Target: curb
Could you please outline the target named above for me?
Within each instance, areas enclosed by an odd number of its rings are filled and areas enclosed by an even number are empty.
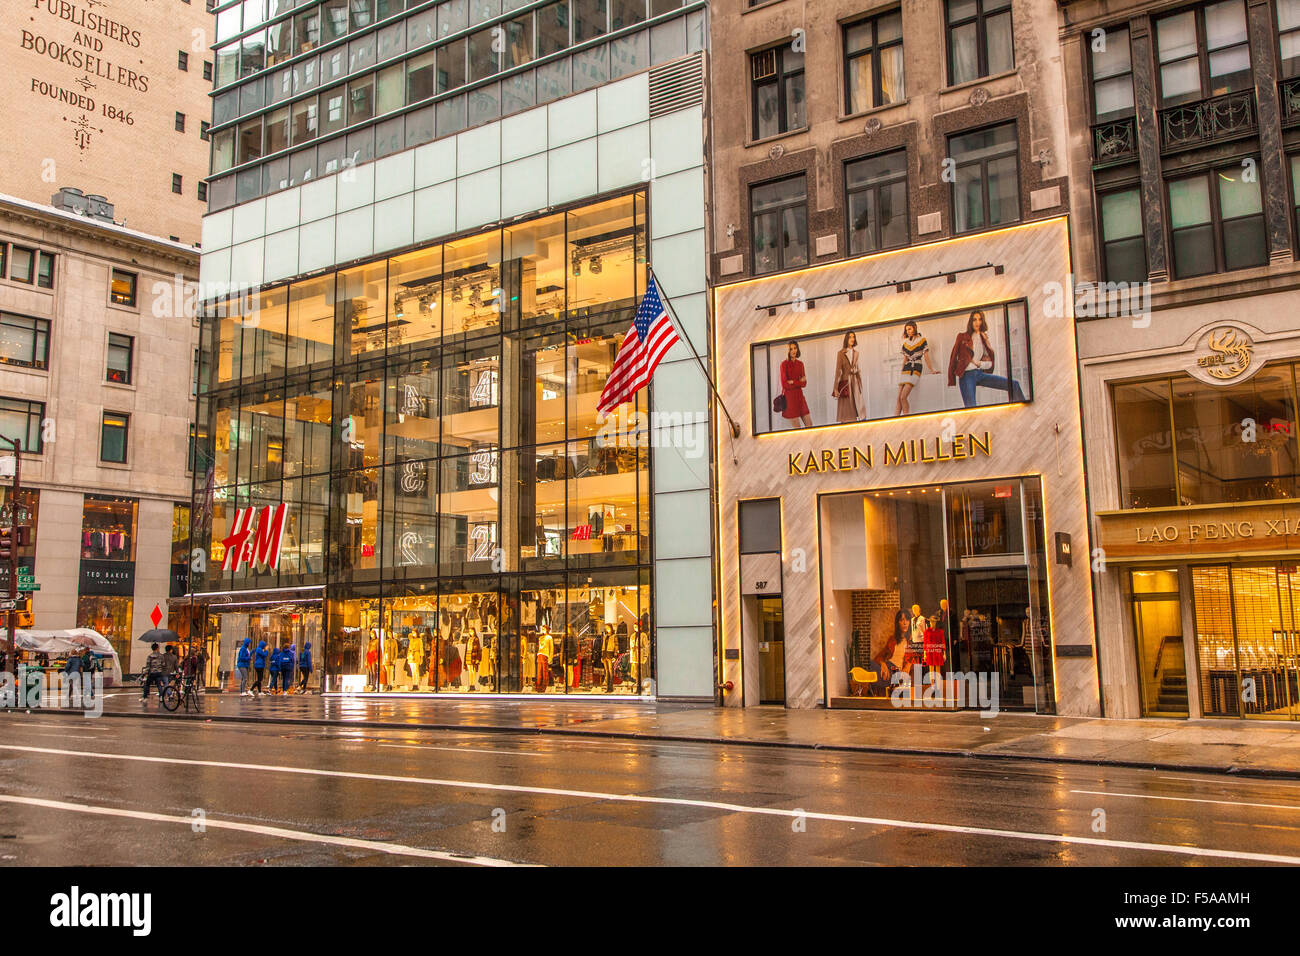
[[[188,721],[248,724],[282,724],[288,726],[308,726],[526,735],[550,735],[636,741],[706,744],[848,753],[866,753],[900,756],[1032,761],[1043,763],[1114,767],[1184,773],[1198,773],[1262,779],[1300,780],[1300,770],[1200,764],[1180,764],[1161,762],[1089,758],[1063,755],[1021,754],[1000,751],[951,748],[911,748],[880,745],[829,744],[791,741],[773,741],[750,738],[698,736],[662,733],[645,733],[564,727],[524,727],[504,725],[473,725],[438,723],[421,723],[369,720],[349,722],[332,719],[300,717],[265,717],[147,712],[115,712],[105,710],[101,716],[131,719],[166,719]],[[82,712],[42,709],[43,715],[80,716]]]

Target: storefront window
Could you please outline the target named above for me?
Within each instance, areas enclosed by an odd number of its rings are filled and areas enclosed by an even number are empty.
[[[349,357],[356,358],[364,354],[385,350],[386,343],[387,313],[387,265],[383,261],[340,272],[337,276],[336,314],[343,341],[350,342]]]
[[[570,266],[568,286],[568,309],[574,311],[597,307],[604,312],[620,304],[630,305],[645,287],[644,274],[645,247],[643,238],[644,220],[637,221],[632,195],[609,200],[568,214],[568,255]]]
[[[442,460],[439,511],[446,522],[439,537],[440,571],[444,574],[482,573],[493,570],[492,566],[500,546],[498,508],[500,495],[499,476],[499,451],[491,447],[481,447],[468,454]]]
[[[824,629],[828,697],[875,696],[915,703],[927,692],[951,706],[977,707],[994,694],[999,708],[1050,713],[1054,708],[1040,488],[1037,479],[1009,479],[991,482],[891,489],[824,496],[820,505]]]
[[[843,424],[949,410],[1025,402],[1033,398],[1026,305],[1017,302],[761,344],[752,348],[755,428],[757,433],[828,424]]]
[[[0,521],[30,528],[27,545],[14,545],[18,566],[29,573],[34,573],[39,519],[39,489],[29,488],[20,488],[16,495],[11,486],[0,486]],[[10,569],[6,561],[0,564],[0,591],[7,594]]]
[[[333,353],[334,335],[334,309],[335,277],[331,275],[295,283],[289,287],[286,344],[286,368],[296,369],[330,361]]]
[[[329,636],[326,658],[326,672],[331,681],[328,690],[347,692],[378,691],[382,685],[381,657],[383,638],[380,601],[376,596],[344,600],[332,600],[328,602]]]
[[[185,594],[189,589],[190,533],[191,508],[189,504],[173,504],[173,518],[172,522],[169,597],[178,597]]]
[[[138,505],[137,499],[90,495],[86,495],[83,510],[82,539],[82,560],[133,562],[135,558],[136,517]]]
[[[1113,393],[1116,416],[1116,426],[1122,503],[1125,508],[1169,507],[1177,503],[1172,447],[1172,425],[1170,414],[1168,380],[1154,382],[1115,386]]]
[[[1297,497],[1300,471],[1297,452],[1296,411],[1291,367],[1283,366],[1263,369],[1241,386],[1217,387],[1186,380],[1176,380],[1173,385],[1173,416],[1177,444],[1178,478],[1182,503],[1188,505]]]
[[[458,336],[486,333],[499,327],[503,304],[501,282],[501,233],[496,231],[447,244],[445,248],[444,313],[444,336]]]
[[[446,454],[468,451],[476,448],[496,445],[499,440],[499,407],[501,403],[501,361],[499,339],[474,348],[444,350],[442,378],[442,446]]]
[[[301,393],[289,395],[285,404],[285,448],[283,471],[286,478],[329,472],[332,419],[332,389],[327,379],[298,385]]]
[[[1187,376],[1113,387],[1122,500],[1124,508],[1184,506],[1293,498],[1300,494],[1300,452],[1297,448],[1296,406],[1292,366],[1267,366],[1241,386],[1209,386]]]
[[[436,246],[391,259],[388,264],[392,314],[389,323],[389,350],[416,347],[425,343],[436,342],[442,334],[443,289],[443,251],[441,246]]]
[[[124,673],[132,670],[131,653],[133,598],[126,596],[111,596],[83,595],[78,597],[77,616],[77,627],[93,629],[108,639],[116,650]]]
[[[559,215],[505,229],[503,255],[509,267],[518,271],[518,294],[507,303],[508,310],[514,311],[522,322],[562,316],[566,306],[565,216]]]

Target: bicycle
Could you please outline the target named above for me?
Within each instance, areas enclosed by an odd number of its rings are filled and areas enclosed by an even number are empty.
[[[162,705],[168,712],[175,712],[183,701],[187,714],[192,709],[197,712],[201,709],[197,691],[197,680],[193,677],[184,677],[179,683],[175,682],[169,683],[162,697]]]

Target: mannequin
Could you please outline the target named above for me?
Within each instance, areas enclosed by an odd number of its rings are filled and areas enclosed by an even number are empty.
[[[536,654],[529,655],[529,637],[527,633],[521,633],[519,646],[521,678],[524,687],[534,680],[536,663]]]
[[[497,675],[498,636],[493,632],[489,636],[485,650],[484,674],[488,679],[488,686],[490,690],[495,687]]]
[[[388,689],[392,689],[401,676],[401,670],[404,666],[404,661],[399,658],[399,643],[394,635],[390,633],[383,639],[383,666],[385,674],[385,682]]]
[[[612,692],[615,666],[619,655],[619,638],[614,626],[606,624],[602,655],[605,672],[605,691],[608,693]]]
[[[543,630],[539,638],[536,661],[536,674],[535,683],[537,692],[541,693],[550,688],[550,662],[554,655],[554,642],[548,631]]]
[[[365,662],[367,673],[367,683],[370,688],[377,688],[379,676],[379,642],[376,632],[372,630],[367,647]]]
[[[408,648],[407,660],[411,662],[414,670],[413,683],[417,688],[420,683],[421,665],[424,659],[424,644],[423,639],[419,631],[412,631]]]
[[[924,632],[927,627],[928,623],[922,614],[922,610],[920,604],[912,604],[911,609],[910,636],[910,642],[914,644],[920,644],[923,640]]]
[[[480,637],[476,629],[470,627],[466,642],[468,669],[467,683],[469,691],[476,691],[483,657],[483,649]]]

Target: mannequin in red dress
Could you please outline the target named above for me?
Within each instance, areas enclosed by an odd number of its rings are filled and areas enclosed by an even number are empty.
[[[781,414],[786,420],[800,422],[804,428],[812,425],[810,413],[803,391],[807,384],[805,369],[801,360],[801,352],[797,342],[791,341],[788,345],[788,358],[781,363],[779,371],[781,378],[782,392],[786,400],[786,406]]]

